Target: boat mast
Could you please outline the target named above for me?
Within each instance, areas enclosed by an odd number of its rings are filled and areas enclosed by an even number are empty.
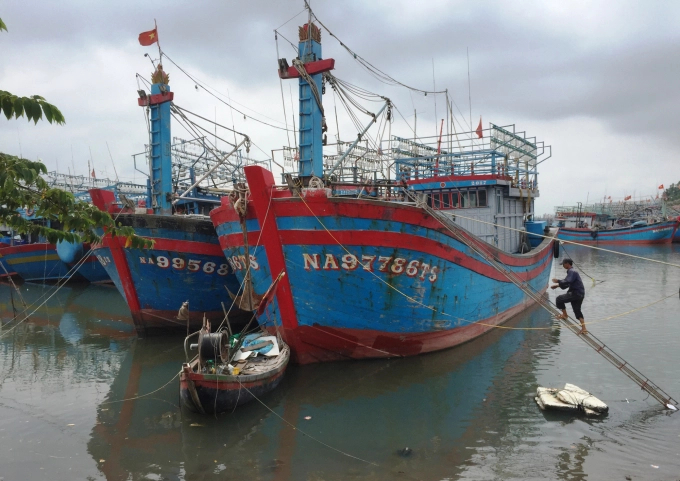
[[[322,103],[322,83],[323,73],[334,68],[334,59],[322,59],[322,50],[320,41],[321,31],[311,20],[299,29],[299,42],[298,47],[299,57],[292,61],[293,65],[289,67],[286,59],[279,59],[279,75],[281,79],[299,78],[299,150],[298,173],[303,185],[307,185],[312,175],[322,179],[323,173],[323,134],[326,130],[326,125]]]
[[[322,105],[318,103],[322,98],[322,73],[309,75],[314,84],[314,88],[302,75],[299,79],[299,144],[300,148],[299,163],[299,175],[304,181],[313,175],[320,178],[323,174],[323,166],[322,135],[325,129],[322,111]],[[310,22],[299,29],[299,59],[305,64],[322,59],[322,50],[320,40],[320,29]]]
[[[168,84],[169,78],[162,68],[160,63],[152,76],[151,95],[147,96],[143,91],[139,91],[140,97],[137,102],[141,106],[148,106],[150,111],[150,176],[147,180],[151,194],[151,204],[154,214],[171,215],[172,211],[171,197],[172,189],[171,136],[171,120],[170,103],[173,99],[173,95]]]

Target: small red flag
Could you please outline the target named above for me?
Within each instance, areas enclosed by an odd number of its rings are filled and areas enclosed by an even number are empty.
[[[664,185],[662,184],[660,185],[659,185],[658,189],[664,189]]]
[[[258,307],[256,311],[256,315],[262,315],[267,307],[271,302],[275,296],[279,281],[285,275],[285,271],[281,271],[280,273],[265,293],[262,298]]]
[[[479,138],[483,138],[483,137],[482,119],[480,115],[480,121],[478,126],[476,130],[476,134],[477,134]]]
[[[624,201],[629,200],[630,200],[632,196],[628,195],[630,196],[626,196],[624,199]]]
[[[158,41],[158,36],[156,27],[153,30],[141,33],[138,38],[140,45],[145,46],[149,46]]]
[[[91,173],[91,177],[93,178],[97,178],[96,177],[94,168]]]

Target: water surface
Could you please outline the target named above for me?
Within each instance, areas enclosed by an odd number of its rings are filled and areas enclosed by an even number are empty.
[[[680,479],[680,414],[670,414],[573,334],[562,329],[539,307],[521,314],[501,328],[459,348],[413,358],[290,367],[279,389],[262,399],[216,418],[189,413],[179,408],[177,373],[185,357],[181,338],[137,339],[126,305],[115,289],[107,287],[66,287],[56,292],[49,286],[24,284],[20,289],[25,302],[34,308],[51,296],[28,320],[19,324],[12,321],[14,310],[23,310],[17,294],[7,285],[0,285],[0,475],[5,481],[30,479],[185,480],[357,480],[622,479]],[[675,398],[680,399],[678,335],[680,268],[585,248],[568,247],[568,254],[592,277],[603,282],[594,285],[585,275],[587,294],[583,309],[591,331]],[[532,399],[537,386],[561,387],[567,381],[594,393],[611,407],[609,415],[600,419],[542,413]],[[627,253],[680,265],[680,245],[616,249]],[[672,294],[669,299],[638,309]],[[563,268],[555,266],[557,276],[563,276]]]

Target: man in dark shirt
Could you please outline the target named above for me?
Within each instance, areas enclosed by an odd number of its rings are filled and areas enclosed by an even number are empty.
[[[562,262],[562,266],[567,270],[567,274],[564,280],[552,279],[552,282],[559,283],[550,287],[555,290],[558,287],[562,289],[568,289],[568,292],[557,297],[556,302],[557,308],[562,310],[562,314],[557,318],[562,319],[567,319],[566,303],[571,303],[575,316],[581,322],[581,334],[587,333],[583,315],[581,311],[581,307],[585,294],[585,289],[579,274],[573,268],[573,261],[566,257]]]

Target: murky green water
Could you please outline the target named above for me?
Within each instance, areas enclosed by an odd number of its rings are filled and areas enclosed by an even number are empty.
[[[19,326],[12,322],[12,301],[21,310],[20,301],[7,285],[0,285],[0,476],[4,481],[81,479],[134,480],[298,480],[589,479],[680,479],[680,413],[671,415],[569,331],[561,331],[542,309],[534,309],[517,317],[506,326],[460,348],[415,358],[290,367],[280,388],[263,399],[266,406],[255,402],[216,419],[183,412],[179,406],[177,373],[184,358],[181,338],[137,339],[126,306],[115,289],[105,287],[63,288]],[[568,248],[569,254],[594,278],[606,281],[593,287],[588,281],[584,311],[592,332],[672,395],[680,400],[679,305],[677,295],[641,310],[609,320],[601,320],[679,292],[680,269],[582,248]],[[590,420],[578,416],[543,414],[532,399],[537,386],[558,386],[571,382],[593,392],[611,407],[607,418]],[[680,265],[680,245],[616,249]],[[40,302],[41,296],[53,294],[52,288],[26,284],[20,288],[26,303]],[[412,451],[406,456],[399,452],[407,446]]]

